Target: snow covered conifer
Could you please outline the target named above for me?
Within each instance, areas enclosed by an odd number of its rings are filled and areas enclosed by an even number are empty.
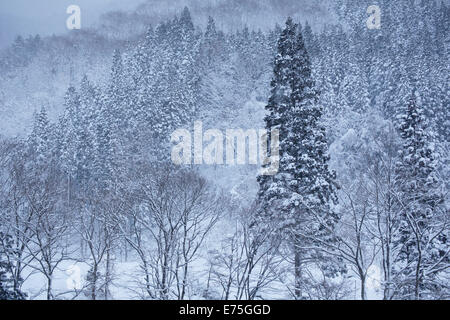
[[[0,232],[0,240],[1,244],[0,249],[0,300],[21,300],[25,299],[26,295],[18,288],[14,288],[14,282],[11,276],[11,270],[13,270],[12,261],[10,260],[13,255],[13,242],[11,236]]]
[[[28,143],[29,143],[31,155],[35,161],[32,165],[41,165],[49,162],[51,157],[51,148],[53,147],[51,144],[52,137],[51,126],[48,117],[46,109],[42,108],[39,112],[35,114],[33,129],[29,137]]]
[[[117,129],[123,129],[127,128],[129,119],[128,110],[127,87],[125,79],[125,74],[121,54],[119,50],[115,50],[114,52],[112,65],[111,69],[110,84],[107,92],[109,108],[109,112],[111,115],[111,119]]]
[[[311,74],[311,66],[300,28],[289,18],[278,42],[278,53],[275,59],[273,79],[271,83],[271,95],[266,109],[269,113],[265,119],[267,131],[277,127],[280,131],[280,168],[275,176],[259,176],[258,180],[260,185],[259,196],[261,208],[261,217],[266,221],[274,221],[280,229],[286,232],[288,241],[292,244],[295,263],[295,297],[302,299],[302,273],[306,260],[315,254],[310,250],[306,251],[302,247],[311,246],[318,238],[320,243],[331,240],[331,236],[327,231],[334,223],[337,217],[332,214],[329,207],[330,202],[336,201],[335,188],[335,174],[328,169],[328,150],[324,127],[320,124],[323,109],[317,104],[318,97]]]
[[[437,177],[435,153],[433,145],[433,137],[429,130],[424,111],[419,104],[416,94],[413,92],[406,107],[402,108],[397,116],[398,128],[403,144],[396,167],[396,184],[399,191],[398,197],[400,216],[399,234],[396,240],[398,248],[398,253],[395,258],[394,273],[396,295],[402,299],[417,299],[430,298],[429,293],[434,292],[439,292],[438,283],[434,279],[449,263],[447,238],[448,229],[445,206],[443,204],[444,198],[440,190],[439,181]]]

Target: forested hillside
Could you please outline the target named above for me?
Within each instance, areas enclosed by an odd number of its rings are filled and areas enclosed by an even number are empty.
[[[206,6],[197,1],[175,13],[161,5],[142,4],[135,12],[111,12],[103,17],[97,28],[74,30],[64,35],[18,37],[0,56],[0,299],[407,299],[449,299],[449,150],[450,106],[449,84],[450,6],[442,1],[377,0],[382,13],[380,29],[367,28],[369,0],[321,1],[304,7],[284,1],[216,2]],[[279,169],[274,175],[261,175],[259,169],[264,163],[242,165],[195,163],[180,166],[173,163],[171,134],[180,128],[191,132],[200,120],[204,130],[257,129],[279,130]]]

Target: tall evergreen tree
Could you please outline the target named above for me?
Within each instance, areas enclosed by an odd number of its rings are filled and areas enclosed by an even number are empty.
[[[123,131],[127,130],[128,126],[129,119],[128,108],[128,103],[127,86],[125,78],[125,73],[123,64],[121,54],[119,50],[115,50],[113,56],[113,60],[111,70],[109,87],[107,91],[107,102],[109,105],[109,113],[110,113],[115,127]]]
[[[117,114],[113,108],[109,103],[109,99],[101,94],[98,97],[96,114],[95,117],[95,134],[94,149],[95,151],[92,163],[94,177],[97,184],[103,189],[107,189],[111,188],[111,184],[114,180],[115,175],[114,173],[117,166],[116,158],[118,155],[118,123],[116,118]]]
[[[60,150],[62,166],[63,170],[70,176],[75,176],[77,167],[76,162],[76,146],[78,135],[77,131],[79,121],[78,121],[80,110],[80,100],[79,95],[74,87],[69,87],[66,93],[64,104],[65,109],[63,115],[60,117],[58,125],[58,146]]]
[[[53,125],[51,125],[45,108],[43,107],[39,112],[35,114],[33,129],[28,139],[28,157],[27,168],[32,172],[34,177],[38,179],[45,179],[46,174],[44,172],[51,168],[55,169],[53,156],[55,151],[54,138],[55,133]]]
[[[439,292],[439,282],[433,281],[439,272],[448,267],[449,259],[448,253],[449,249],[447,241],[448,226],[445,220],[448,213],[443,205],[444,198],[440,190],[435,166],[436,162],[433,144],[433,137],[429,130],[428,123],[424,115],[424,111],[420,106],[415,93],[413,93],[406,107],[402,108],[397,117],[399,133],[403,141],[403,146],[399,153],[399,160],[396,166],[396,182],[399,192],[399,207],[401,219],[396,243],[399,251],[395,259],[394,273],[396,278],[395,289],[398,297],[405,299],[415,299],[430,298],[430,292]]]
[[[37,163],[41,163],[45,162],[49,160],[50,152],[49,154],[51,135],[50,128],[50,124],[47,113],[45,108],[42,108],[39,112],[35,114],[34,125],[33,130],[29,138],[29,143]]]
[[[220,54],[218,51],[218,36],[214,19],[212,17],[208,17],[208,21],[205,33],[204,32],[202,47],[202,61],[205,67],[210,67],[215,56],[215,55]]]
[[[158,48],[157,44],[160,44],[162,40],[160,37],[166,28],[165,24],[160,24],[155,31],[149,27],[144,40],[137,46],[129,66],[132,83],[132,87],[129,96],[129,102],[130,104],[128,112],[129,126],[134,135],[138,136],[144,126],[153,126],[153,117],[151,117],[157,103],[156,98],[157,94],[157,68],[161,66],[161,62],[157,60],[158,54]]]
[[[271,95],[266,109],[269,113],[265,119],[267,130],[278,128],[280,132],[280,164],[278,173],[272,176],[258,176],[260,186],[259,195],[262,218],[276,222],[281,230],[286,230],[294,252],[295,296],[302,299],[303,273],[306,261],[314,255],[311,249],[307,251],[302,248],[314,243],[317,238],[321,242],[330,240],[331,235],[326,232],[333,224],[337,217],[331,213],[329,205],[336,200],[335,189],[335,174],[328,169],[329,158],[325,130],[320,124],[322,113],[321,107],[317,104],[318,94],[314,87],[314,82],[311,75],[311,66],[300,27],[289,18],[278,42],[278,53],[275,59],[273,79],[271,85]]]
[[[79,95],[80,106],[79,107],[79,113],[75,115],[76,119],[75,129],[77,134],[76,143],[76,155],[77,175],[78,181],[87,181],[91,176],[93,167],[92,166],[95,155],[96,131],[96,118],[101,107],[100,104],[100,93],[97,87],[89,81],[86,75],[82,79],[80,86]]]

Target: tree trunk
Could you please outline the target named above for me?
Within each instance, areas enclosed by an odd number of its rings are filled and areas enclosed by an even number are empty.
[[[419,300],[420,298],[420,291],[421,277],[420,275],[421,271],[422,253],[419,240],[416,241],[418,242],[417,245],[418,255],[415,276],[415,300]]]
[[[187,278],[188,266],[187,262],[185,262],[183,278],[182,289],[180,300],[184,300],[186,290],[187,282]]]
[[[366,294],[366,278],[363,274],[361,277],[360,275],[361,292],[361,300],[365,300],[367,299]]]
[[[105,274],[105,300],[108,300],[109,298],[109,287],[111,279],[111,259],[110,248],[110,244],[108,244],[108,247],[106,253],[106,267]]]
[[[52,289],[52,274],[49,274],[47,277],[47,300],[53,300]]]
[[[92,300],[96,300],[96,293],[97,275],[97,268],[96,264],[93,268],[93,276],[91,286],[91,298]]]
[[[295,270],[294,275],[295,289],[294,294],[295,292],[295,299],[299,300],[302,299],[302,288],[301,290],[302,282],[302,256],[300,246],[300,237],[296,235],[295,239],[294,248],[294,264]]]

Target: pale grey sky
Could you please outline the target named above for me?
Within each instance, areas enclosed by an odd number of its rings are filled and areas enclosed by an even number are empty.
[[[95,23],[100,15],[108,11],[122,9],[132,9],[146,0],[0,0],[0,47],[7,45],[19,34],[26,36],[30,34],[34,34],[49,35],[62,33],[66,31],[66,22],[68,15],[66,12],[67,7],[72,4],[79,5],[81,9],[82,26],[89,26]]]

